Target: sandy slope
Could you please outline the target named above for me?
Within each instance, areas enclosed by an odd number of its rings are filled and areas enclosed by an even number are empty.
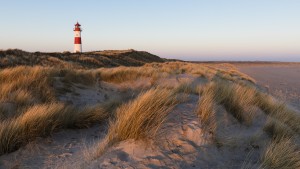
[[[106,126],[95,126],[89,129],[75,130],[64,130],[55,134],[48,138],[39,138],[17,151],[6,155],[0,156],[0,169],[13,168],[65,168],[80,168],[80,166],[86,167],[85,161],[88,161],[98,146],[94,144],[101,142],[101,140],[106,133]],[[94,86],[86,86],[79,84],[73,84],[67,88],[72,92],[63,93],[58,98],[63,102],[81,107],[87,105],[91,105],[103,102],[109,99],[123,99],[127,97],[133,97],[137,93],[133,90],[143,90],[151,85],[150,80],[151,79],[143,78],[134,82],[118,84],[119,85],[103,82],[99,83]],[[159,82],[163,86],[178,86],[181,81],[190,81],[194,80],[194,77],[188,75],[186,76],[175,76]],[[55,85],[56,88],[64,88],[63,84],[58,81]]]
[[[178,105],[175,109],[169,116],[169,120],[161,130],[159,134],[159,141],[155,143],[150,143],[146,145],[142,143],[137,144],[133,141],[127,141],[113,148],[98,160],[94,161],[90,167],[111,168],[115,167],[124,168],[130,168],[134,166],[138,168],[151,168],[178,167],[188,167],[195,161],[197,154],[196,147],[203,145],[208,141],[202,137],[204,134],[199,125],[198,119],[193,111],[198,100],[198,96],[193,96],[188,102]]]
[[[89,158],[97,147],[97,143],[100,142],[105,134],[105,126],[94,126],[93,128],[81,130],[65,130],[55,134],[51,137],[46,139],[40,138],[21,149],[13,153],[0,157],[1,164],[1,168],[200,168],[239,168],[246,165],[255,166],[259,159],[260,147],[264,146],[268,139],[265,135],[259,133],[263,124],[263,120],[259,121],[251,127],[243,126],[220,106],[218,108],[219,113],[218,118],[222,124],[222,128],[218,128],[220,135],[220,139],[224,145],[220,146],[216,145],[211,135],[205,131],[194,111],[198,100],[198,95],[191,95],[185,103],[180,104],[171,112],[167,121],[159,133],[157,142],[150,142],[146,144],[142,142],[137,142],[129,140],[113,147],[100,158],[92,161]]]
[[[83,163],[85,159],[85,150],[93,145],[100,138],[104,135],[103,127],[95,126],[89,129],[75,130],[66,130],[56,133],[52,136],[48,138],[39,138],[22,148],[15,152],[0,157],[0,168],[6,169],[9,168],[28,168],[32,169],[47,168],[61,168],[65,162],[69,163],[80,160]]]
[[[216,119],[218,123],[217,133],[214,137],[204,129],[195,112],[196,107],[199,99],[198,95],[191,94],[169,114],[167,121],[159,132],[157,141],[145,143],[129,140],[112,147],[99,158],[91,160],[94,152],[97,148],[97,144],[102,141],[106,131],[106,125],[93,127],[88,129],[76,130],[66,130],[59,132],[48,138],[40,138],[15,152],[0,157],[0,168],[74,168],[200,168],[240,168],[248,165],[254,167],[258,165],[259,160],[262,149],[270,139],[262,131],[262,127],[265,122],[265,116],[257,109],[258,116],[254,124],[250,126],[246,126],[240,123],[220,105],[217,106],[217,114]],[[76,85],[72,87],[73,94],[68,94],[60,97],[61,101],[70,102],[73,104],[81,106],[90,103],[96,103],[101,102],[112,97],[116,97],[125,91],[131,91],[130,88],[145,88],[151,84],[148,79],[140,79],[132,85],[127,84],[117,85],[106,83],[102,83],[96,86],[89,87]],[[164,86],[175,86],[182,82],[192,82],[196,84],[203,84],[203,79],[188,75],[180,75],[167,78],[158,82]]]
[[[205,131],[194,111],[196,105],[198,100],[198,96],[192,95],[187,102],[178,105],[170,115],[168,121],[162,129],[157,142],[145,145],[145,144],[132,141],[126,141],[112,148],[100,158],[85,167],[88,168],[188,168],[240,168],[247,165],[255,167],[260,158],[259,154],[261,150],[259,147],[263,147],[268,139],[266,135],[262,134],[258,134],[261,128],[264,123],[264,119],[258,121],[251,127],[247,127],[240,124],[220,106],[218,111],[220,122],[224,122],[223,127],[218,130],[227,135],[219,135],[226,145],[218,146],[215,144],[211,135]],[[255,144],[250,142],[259,139]]]
[[[256,79],[259,85],[263,86],[274,96],[280,99],[288,102],[294,107],[298,108],[300,111],[300,64],[248,64],[250,65],[244,64],[236,64],[236,65],[240,71],[245,73],[251,76]]]

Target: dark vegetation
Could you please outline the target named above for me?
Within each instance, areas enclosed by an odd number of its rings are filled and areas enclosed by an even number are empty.
[[[103,67],[129,66],[141,66],[146,63],[157,62],[163,62],[167,60],[159,57],[150,53],[141,51],[129,50],[110,50],[90,52],[80,53],[72,53],[68,52],[58,53],[49,53],[35,52],[33,53],[24,51],[17,49],[7,49],[9,50],[0,51],[0,68],[4,68],[18,66],[22,65],[27,66],[37,66],[35,65],[43,66],[47,66],[61,68],[74,68],[87,69]]]

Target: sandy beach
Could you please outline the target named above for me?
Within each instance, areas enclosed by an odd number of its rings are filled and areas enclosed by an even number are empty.
[[[278,99],[288,102],[292,106],[300,110],[300,64],[235,64],[240,71],[247,74],[252,77],[257,81],[257,84],[263,87],[272,95]]]

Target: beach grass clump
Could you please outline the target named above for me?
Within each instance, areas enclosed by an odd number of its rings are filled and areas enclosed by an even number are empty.
[[[118,143],[122,141],[131,139],[136,140],[144,140],[155,139],[157,132],[164,121],[165,121],[168,114],[174,107],[177,103],[176,95],[174,91],[160,88],[152,89],[140,94],[137,98],[121,106],[116,110],[116,114],[114,119],[110,121],[108,133],[104,142],[101,143],[99,149],[98,156],[102,154],[107,148]]]
[[[265,133],[266,132],[275,139],[288,138],[292,138],[296,133],[288,126],[284,123],[280,122],[280,121],[269,116],[270,117],[268,117],[263,129],[264,129]]]
[[[191,83],[193,82],[188,82],[188,81],[186,82],[181,82],[178,86],[174,88],[175,92],[179,93],[194,94],[199,94],[199,91],[196,86]]]
[[[5,120],[0,123],[0,154],[8,153],[13,151],[33,140],[37,137],[45,137],[50,135],[54,132],[60,129],[67,128],[83,128],[88,127],[96,123],[100,123],[108,119],[112,114],[111,112],[121,103],[114,101],[109,102],[94,106],[95,107],[87,107],[80,109],[72,106],[59,103],[39,104],[33,106],[16,118]]]
[[[276,139],[271,142],[271,143],[266,149],[263,155],[262,156],[261,168],[280,169],[299,169],[300,167],[300,151],[298,146],[294,143],[292,139],[285,138],[283,139]]]
[[[271,96],[267,95],[263,93],[259,93],[257,96],[257,106],[262,110],[268,115],[276,119],[282,123],[286,125],[295,132],[299,134],[300,134],[300,115],[294,110],[288,107],[287,106],[284,102],[281,102],[276,100]]]
[[[39,136],[45,136],[50,134],[61,125],[60,121],[59,116],[68,112],[72,111],[72,108],[66,107],[62,104],[44,104],[42,105],[36,105],[30,108],[24,113],[18,117],[14,119],[7,120],[0,123],[1,127],[0,128],[0,154],[8,153],[17,149],[21,146],[24,145]]]
[[[114,113],[115,109],[121,105],[123,101],[118,99],[112,99],[114,100],[109,100],[106,102],[93,106],[88,106],[83,108],[78,111],[73,112],[75,113],[70,113],[65,115],[64,118],[67,123],[65,124],[66,128],[87,128],[93,125],[94,124],[100,124],[105,121],[109,119],[110,117],[114,115]]]
[[[127,81],[134,81],[142,77],[157,78],[157,72],[155,69],[148,67],[127,67],[119,66],[121,67],[113,68],[103,68],[96,70],[99,72],[100,78],[103,81],[119,84]]]
[[[256,93],[256,89],[248,86],[244,86],[239,84],[230,83],[222,81],[221,82],[217,82],[216,92],[216,96],[217,102],[221,103],[226,109],[229,112],[237,119],[241,122],[245,122],[247,124],[251,124],[253,120],[254,116],[254,113],[252,105],[254,105],[256,101],[255,97]]]
[[[61,81],[65,83],[70,84],[74,83],[77,84],[81,84],[89,86],[94,85],[97,81],[98,75],[97,71],[89,70],[83,70],[65,69],[61,69],[59,75],[61,77]]]
[[[211,82],[203,92],[205,94],[213,95],[213,99],[215,103],[223,105],[227,111],[233,115],[237,120],[248,125],[252,123],[254,116],[255,116],[253,107],[251,107],[255,104],[256,100],[256,95],[257,91],[255,88],[247,86],[229,82],[222,80],[217,80],[212,82]]]
[[[17,105],[24,103],[28,99],[33,98],[42,102],[49,102],[55,100],[55,93],[52,87],[51,87],[53,83],[53,79],[51,79],[51,74],[55,71],[49,68],[37,67],[33,67],[19,66],[17,67],[4,69],[0,71],[0,102],[13,102]],[[11,96],[12,93],[15,96]]]
[[[209,88],[211,88],[213,84],[211,82],[209,85],[205,86],[202,92],[201,96],[199,96],[198,106],[197,107],[196,112],[200,120],[203,124],[210,132],[215,133],[216,127],[217,127],[216,118],[215,105],[216,107],[215,98],[214,100],[215,95],[214,91]]]

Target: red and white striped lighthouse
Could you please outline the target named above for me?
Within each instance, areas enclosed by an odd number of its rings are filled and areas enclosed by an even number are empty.
[[[82,51],[81,35],[81,31],[82,31],[80,27],[81,25],[77,22],[75,25],[75,26],[74,30],[73,30],[75,34],[74,35],[74,53],[81,53]]]

